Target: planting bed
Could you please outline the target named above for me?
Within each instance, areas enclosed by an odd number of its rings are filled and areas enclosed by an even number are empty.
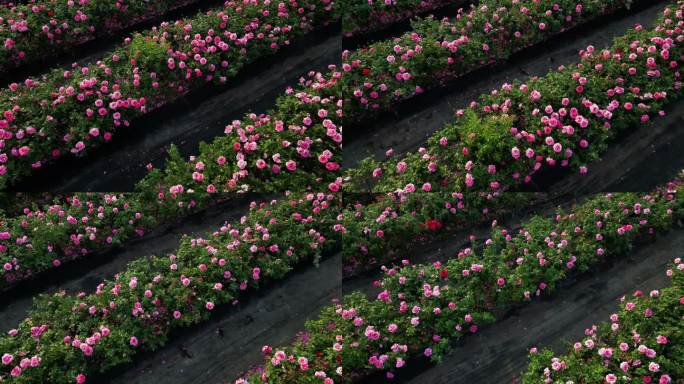
[[[684,88],[684,0],[219,0],[177,2],[165,0],[0,1],[0,383],[348,384],[358,383],[684,384]]]

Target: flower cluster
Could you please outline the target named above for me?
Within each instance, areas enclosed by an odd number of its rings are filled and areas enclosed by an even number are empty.
[[[684,264],[681,258],[676,258],[673,267],[665,272],[672,280],[672,285],[661,290],[653,290],[647,294],[641,291],[635,291],[631,297],[625,296],[621,298],[619,311],[611,315],[609,321],[585,330],[586,337],[581,341],[575,342],[571,350],[564,354],[556,356],[551,350],[538,351],[536,347],[531,349],[529,366],[523,377],[523,383],[603,383],[612,384],[620,382],[671,384],[684,376],[684,356],[681,352],[681,347],[684,343],[684,330],[681,324],[684,317]]]
[[[82,155],[90,148],[109,141],[117,128],[129,125],[131,120],[209,82],[222,83],[259,58],[271,55],[298,37],[338,18],[332,0],[314,0],[275,2],[260,0],[256,1],[228,1],[223,6],[192,18],[163,23],[158,27],[125,40],[125,44],[106,57],[88,66],[74,65],[71,70],[56,70],[41,78],[28,78],[21,84],[14,83],[0,93],[0,188],[23,177],[53,159],[67,154]]]
[[[12,69],[23,64],[39,61],[49,55],[61,54],[81,44],[126,28],[127,27],[185,5],[197,2],[196,0],[159,0],[147,1],[143,0],[123,1],[98,0],[57,2],[45,0],[32,0],[20,3],[0,3],[0,70]]]
[[[206,204],[208,200],[189,199],[188,204],[176,205],[170,210],[164,205],[146,200],[146,195],[141,193],[119,194],[89,193],[77,193],[59,198],[55,198],[53,202],[21,209],[21,214],[5,218],[0,217],[0,289],[4,289],[47,270],[58,267],[65,263],[91,254],[95,252],[111,249],[134,237],[141,237],[150,229],[170,219],[181,217],[190,213]]]
[[[624,254],[644,238],[673,227],[684,216],[684,199],[677,193],[684,181],[681,177],[648,194],[621,193],[601,195],[590,199],[567,212],[559,211],[551,217],[534,216],[515,233],[496,226],[483,245],[466,248],[447,261],[415,266],[405,259],[400,266],[384,269],[386,275],[374,285],[381,291],[373,301],[359,291],[345,296],[340,303],[325,308],[319,317],[306,323],[306,336],[289,347],[280,348],[264,347],[265,364],[245,379],[238,379],[236,383],[310,382],[317,383],[350,383],[373,372],[385,372],[390,379],[396,370],[408,365],[413,357],[424,356],[436,361],[451,348],[451,342],[465,335],[478,332],[480,327],[495,320],[501,309],[544,295],[551,291],[573,271],[589,272],[606,259]]]
[[[132,262],[112,280],[101,283],[93,293],[43,295],[38,298],[28,318],[0,339],[0,375],[6,382],[21,383],[49,382],[54,383],[85,382],[88,376],[128,361],[140,350],[153,350],[166,342],[167,336],[173,329],[194,324],[206,319],[218,305],[236,302],[241,292],[251,287],[256,289],[266,281],[280,279],[301,261],[318,259],[338,234],[333,225],[339,213],[337,197],[322,192],[285,196],[279,201],[252,203],[248,214],[232,224],[227,223],[203,237],[184,237],[176,252],[167,256],[154,256]]]
[[[421,93],[425,90],[445,83],[476,69],[507,59],[514,53],[547,40],[571,28],[628,7],[632,1],[620,0],[601,1],[571,0],[519,0],[503,3],[498,0],[485,0],[469,10],[461,9],[454,19],[435,20],[431,18],[419,19],[413,22],[413,30],[397,38],[373,43],[367,47],[352,52],[348,51],[343,52],[345,84],[345,112],[349,121],[358,121],[376,116],[377,112],[391,109],[392,105]]]
[[[462,193],[417,192],[413,193],[393,193],[377,197],[369,202],[353,201],[353,195],[346,196],[347,201],[341,222],[345,229],[342,251],[345,274],[352,275],[395,259],[398,254],[404,254],[417,245],[430,240],[437,236],[478,224],[484,224],[491,219],[494,213],[499,220],[505,214],[530,204],[534,199],[534,195],[527,193],[500,193],[470,192]]]
[[[429,139],[427,146],[401,158],[391,158],[382,163],[367,158],[359,167],[348,172],[351,179],[350,190],[362,190],[369,179],[374,181],[373,189],[380,192],[454,187],[460,190],[503,191],[531,182],[534,175],[543,170],[574,169],[582,173],[587,172],[587,164],[597,159],[617,134],[649,122],[651,117],[664,114],[662,107],[682,95],[679,67],[681,63],[684,19],[684,2],[665,8],[653,29],[637,26],[615,41],[611,48],[599,51],[590,46],[581,52],[581,62],[571,67],[564,67],[544,77],[532,79],[525,83],[507,84],[474,102],[465,110],[457,111],[456,121],[437,132]]]
[[[43,269],[45,265],[59,266],[64,261],[75,258],[101,248],[104,244],[117,244],[135,234],[142,235],[148,221],[148,217],[143,215],[139,207],[130,205],[128,200],[119,195],[90,196],[86,194],[79,194],[66,198],[63,204],[53,204],[40,209],[25,208],[22,215],[0,221],[0,264],[3,268],[0,273],[7,284],[27,277]]]
[[[184,160],[173,146],[170,152],[170,157],[162,170],[154,169],[139,183],[138,188],[158,192],[160,200],[171,194],[182,200],[188,195],[193,198],[224,192],[268,191],[275,192],[284,190],[303,191],[315,184],[323,183],[332,193],[340,190],[341,180],[338,176],[341,163],[342,121],[342,101],[338,95],[340,73],[334,65],[330,65],[326,73],[309,72],[297,88],[290,88],[277,100],[276,105],[270,114],[247,114],[243,120],[236,120],[225,127],[225,134],[214,139],[211,143],[200,145],[200,153]]]

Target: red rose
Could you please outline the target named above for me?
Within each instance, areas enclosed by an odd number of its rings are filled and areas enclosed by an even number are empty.
[[[370,69],[368,68],[364,68],[362,71],[363,75],[366,76],[370,73]]]
[[[440,270],[440,277],[443,279],[447,279],[448,277],[448,271],[447,269],[444,269]]]
[[[434,231],[440,230],[442,228],[442,224],[439,220],[433,219],[431,219],[426,222],[426,226],[427,226],[429,230]]]

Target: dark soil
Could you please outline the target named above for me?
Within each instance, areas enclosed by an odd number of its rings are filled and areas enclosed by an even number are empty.
[[[467,10],[472,4],[476,4],[480,1],[462,0],[455,0],[450,4],[438,7],[438,8],[417,13],[413,16],[397,22],[381,26],[373,30],[369,30],[368,32],[358,33],[353,36],[343,37],[342,42],[343,49],[347,50],[351,50],[366,46],[374,42],[388,39],[399,36],[405,32],[411,29],[411,20],[417,17],[425,17],[429,15],[434,16],[437,20],[447,17],[451,17],[456,15],[458,10],[462,8]]]

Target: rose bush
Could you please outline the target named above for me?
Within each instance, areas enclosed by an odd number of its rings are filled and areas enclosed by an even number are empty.
[[[177,196],[179,200],[201,196],[214,195],[219,192],[234,192],[263,191],[276,192],[285,190],[302,191],[322,182],[331,192],[337,192],[341,185],[340,173],[342,133],[342,102],[336,91],[340,73],[332,64],[326,73],[310,72],[296,89],[289,88],[284,95],[277,100],[276,105],[270,114],[249,114],[242,120],[237,120],[226,126],[225,135],[216,137],[210,144],[201,143],[198,155],[193,155],[187,160],[183,159],[173,146],[163,169],[154,169],[140,182],[137,188],[157,196],[162,200],[168,195]]]
[[[529,205],[535,200],[536,196],[530,193],[484,193],[470,192],[465,193],[418,192],[414,193],[393,193],[371,199],[359,199],[354,202],[354,195],[345,195],[345,207],[341,222],[345,229],[342,251],[344,274],[353,275],[393,260],[400,256],[409,253],[420,244],[432,240],[440,236],[449,236],[450,232],[485,223],[489,220],[502,218],[504,215]]]
[[[56,199],[50,204],[26,206],[20,215],[0,218],[0,291],[47,270],[58,267],[65,263],[99,251],[112,249],[135,237],[141,237],[150,229],[166,221],[187,215],[208,204],[208,200],[191,200],[186,204],[177,205],[175,210],[166,210],[164,205],[151,203],[142,199],[140,194],[133,193],[127,194],[78,193]]]
[[[0,92],[0,135],[0,188],[4,188],[52,159],[68,154],[83,155],[89,148],[108,142],[118,127],[129,125],[130,120],[209,82],[222,83],[259,58],[271,55],[277,50],[291,43],[293,39],[337,19],[337,10],[332,0],[314,0],[278,2],[260,1],[227,1],[224,6],[190,18],[162,24],[158,27],[125,40],[125,44],[106,57],[91,65],[73,68],[66,71],[56,70],[40,78],[28,78],[21,84],[14,83]]]
[[[631,297],[625,296],[621,297],[619,312],[610,315],[610,321],[585,330],[586,337],[581,341],[575,343],[566,354],[556,355],[550,350],[538,351],[536,347],[531,349],[529,366],[522,379],[524,383],[606,383],[631,382],[669,384],[678,382],[684,375],[684,330],[682,323],[684,316],[684,264],[680,257],[674,261],[674,266],[666,271],[667,276],[671,278],[671,285],[661,290],[653,290],[646,295],[641,291],[636,291]]]
[[[63,292],[38,297],[27,319],[0,339],[0,355],[4,356],[0,369],[0,376],[5,382],[22,383],[48,382],[53,383],[84,382],[88,376],[130,361],[139,351],[156,349],[166,342],[168,334],[174,329],[191,325],[207,319],[215,306],[236,301],[242,291],[281,278],[302,260],[315,260],[333,245],[339,231],[334,224],[339,213],[339,204],[334,194],[308,193],[287,196],[278,201],[252,203],[248,214],[234,223],[223,225],[215,231],[196,238],[184,237],[176,252],[167,256],[154,256],[132,262],[112,280],[101,283],[94,294],[67,294]]]
[[[478,330],[482,325],[493,322],[506,308],[549,293],[570,274],[590,272],[607,259],[621,256],[646,238],[674,227],[684,215],[684,201],[678,192],[684,183],[684,171],[680,177],[648,194],[621,193],[600,195],[587,200],[566,212],[560,211],[551,217],[534,216],[516,233],[496,227],[483,245],[463,249],[458,256],[443,262],[415,266],[405,259],[400,266],[384,269],[384,277],[374,285],[381,291],[373,301],[360,291],[347,295],[337,304],[324,308],[319,317],[306,323],[306,332],[292,346],[279,348],[264,346],[265,363],[245,378],[238,379],[235,383],[351,383],[371,373],[386,371],[388,376],[410,363],[411,358],[422,355],[437,361],[450,349],[453,341]]]
[[[371,0],[365,1],[343,0],[338,2],[339,6],[344,10],[342,17],[342,25],[344,36],[351,36],[364,33],[368,33],[395,22],[406,19],[414,15],[448,5],[453,4],[453,0]]]
[[[79,45],[103,36],[110,35],[125,28],[180,7],[197,2],[197,0],[154,0],[150,1],[140,0],[98,0],[58,2],[46,0],[31,0],[22,3],[14,2],[0,4],[0,70],[4,71],[54,55],[61,54],[74,49]]]
[[[647,29],[637,26],[615,41],[612,47],[599,51],[590,46],[581,52],[581,62],[571,67],[561,67],[558,71],[523,83],[507,84],[474,102],[465,110],[458,110],[456,120],[431,136],[426,147],[399,158],[391,158],[381,163],[367,158],[357,167],[347,172],[349,191],[363,191],[371,179],[371,189],[380,192],[423,189],[446,190],[504,191],[531,182],[534,175],[543,170],[553,171],[572,169],[587,173],[587,164],[597,159],[617,135],[648,123],[653,116],[662,115],[665,104],[681,97],[680,65],[684,37],[682,33],[684,2],[667,7],[653,28]]]
[[[345,88],[345,111],[349,124],[377,116],[377,112],[391,110],[393,105],[474,70],[506,60],[513,54],[533,45],[546,41],[567,30],[630,6],[631,0],[590,1],[566,0],[517,0],[513,1],[485,0],[469,10],[460,10],[455,18],[440,20],[428,18],[415,20],[412,25],[413,30],[397,38],[373,43],[367,47],[352,51],[343,51]]]

